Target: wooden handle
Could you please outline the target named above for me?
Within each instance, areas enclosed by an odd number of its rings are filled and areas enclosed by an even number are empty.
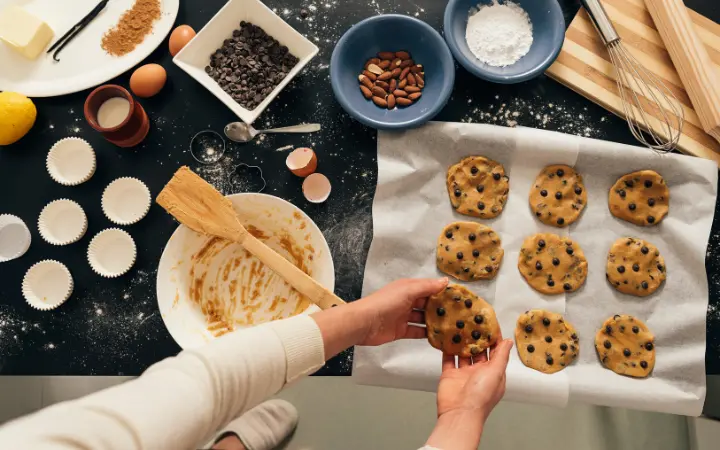
[[[249,233],[238,241],[244,248],[255,256],[267,266],[279,275],[300,293],[324,310],[338,305],[345,304],[345,302],[294,265],[272,249]]]
[[[682,0],[644,0],[650,13],[697,113],[703,129],[716,140],[720,141],[720,91],[718,91],[718,78],[713,64],[704,45],[697,35],[687,10]]]

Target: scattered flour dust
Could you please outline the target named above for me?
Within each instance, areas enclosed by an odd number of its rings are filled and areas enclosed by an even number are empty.
[[[533,41],[532,26],[528,14],[517,4],[509,0],[499,5],[498,0],[494,0],[491,5],[480,5],[476,8],[471,8],[466,31],[466,41],[472,53],[481,61],[491,66],[502,67],[513,64],[528,53]]]

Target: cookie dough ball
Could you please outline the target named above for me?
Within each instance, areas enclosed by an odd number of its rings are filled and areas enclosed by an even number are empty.
[[[548,374],[557,372],[564,369],[576,359],[579,353],[579,339],[573,326],[565,321],[560,314],[538,309],[534,309],[522,314],[518,319],[515,332],[516,345],[520,359],[525,366]]]
[[[428,340],[431,345],[447,354],[465,357],[477,356],[496,343],[500,336],[500,328],[493,308],[481,298],[462,286],[451,284],[444,291],[430,297],[427,303],[425,312]]]
[[[649,170],[642,170],[625,175],[619,179],[610,190],[608,203],[611,213],[618,218],[640,226],[650,226],[659,224],[668,213],[670,193],[664,179],[657,172]]]
[[[588,264],[583,252],[579,245],[569,238],[547,233],[541,233],[529,237],[524,241],[520,251],[518,266],[520,272],[532,288],[544,294],[557,294],[573,292],[582,286],[587,276]]]
[[[641,239],[626,237],[617,240],[610,249],[607,257],[606,278],[614,288],[623,293],[642,297],[650,295],[658,289],[666,278],[666,269],[665,262],[658,249],[650,243]]]
[[[566,227],[575,222],[579,217],[587,203],[587,195],[582,176],[569,166],[565,165],[552,165],[543,169],[536,179],[530,192],[529,201],[531,209],[537,218],[543,223],[561,228]]]
[[[602,328],[597,332],[595,340],[595,347],[601,362],[604,366],[618,374],[641,378],[647,377],[652,371],[655,363],[655,353],[654,336],[642,321],[632,316],[626,315],[615,315],[604,322]]]
[[[504,254],[501,244],[501,239],[490,227],[472,222],[455,222],[450,224],[444,229],[439,237],[436,256],[438,269],[444,273],[464,281],[472,281],[482,279],[491,279],[496,276]]]
[[[509,190],[509,180],[502,165],[492,160],[479,156],[471,156],[464,159],[449,168],[447,176],[447,187],[451,203],[458,213],[470,216],[488,219],[496,217],[501,213],[506,202]]]

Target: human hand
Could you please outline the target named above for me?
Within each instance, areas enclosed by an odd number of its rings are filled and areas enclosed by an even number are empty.
[[[375,346],[401,339],[418,339],[426,337],[426,328],[410,325],[412,324],[425,324],[424,308],[428,297],[441,291],[447,287],[448,278],[440,279],[410,279],[398,280],[389,284],[372,294],[353,303],[352,306],[356,308],[359,313],[359,318],[366,320],[366,333],[357,345]]]

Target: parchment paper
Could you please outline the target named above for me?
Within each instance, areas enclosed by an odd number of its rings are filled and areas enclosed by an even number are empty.
[[[504,337],[513,337],[516,320],[522,312],[536,307],[561,313],[577,328],[580,339],[580,357],[571,367],[550,376],[525,367],[513,349],[507,372],[507,400],[563,406],[572,401],[688,415],[700,415],[705,398],[705,321],[708,302],[705,256],[717,195],[717,166],[710,161],[678,155],[658,155],[647,149],[527,128],[507,128],[488,125],[434,122],[414,131],[378,133],[378,184],[373,206],[374,235],[367,262],[363,287],[364,296],[401,277],[442,277],[435,264],[435,245],[440,232],[448,223],[458,220],[480,220],[455,213],[449,201],[445,183],[447,168],[465,156],[482,155],[502,163],[510,179],[510,194],[504,211],[497,219],[482,221],[501,235],[505,256],[496,280],[462,283],[494,305]],[[585,286],[570,295],[542,296],[527,285],[517,269],[518,252],[524,238],[540,231],[571,236],[582,248],[589,262],[589,274]],[[361,384],[435,391],[440,372],[441,354],[424,340],[400,341],[380,347],[359,347],[355,349],[353,377]],[[618,375],[600,365],[594,347],[594,337],[604,320],[615,314],[632,314],[644,320],[656,337],[656,367],[648,379],[635,379]],[[656,293],[644,299],[619,293],[604,280],[607,251],[616,239],[626,236],[640,237],[657,245],[666,261],[668,279]],[[578,222],[565,229],[547,226],[534,219],[528,204],[529,189],[542,167],[562,163],[575,167],[584,177],[589,202]],[[608,211],[608,190],[621,175],[640,169],[654,169],[664,176],[671,191],[669,216],[657,227],[642,228],[615,218]]]

